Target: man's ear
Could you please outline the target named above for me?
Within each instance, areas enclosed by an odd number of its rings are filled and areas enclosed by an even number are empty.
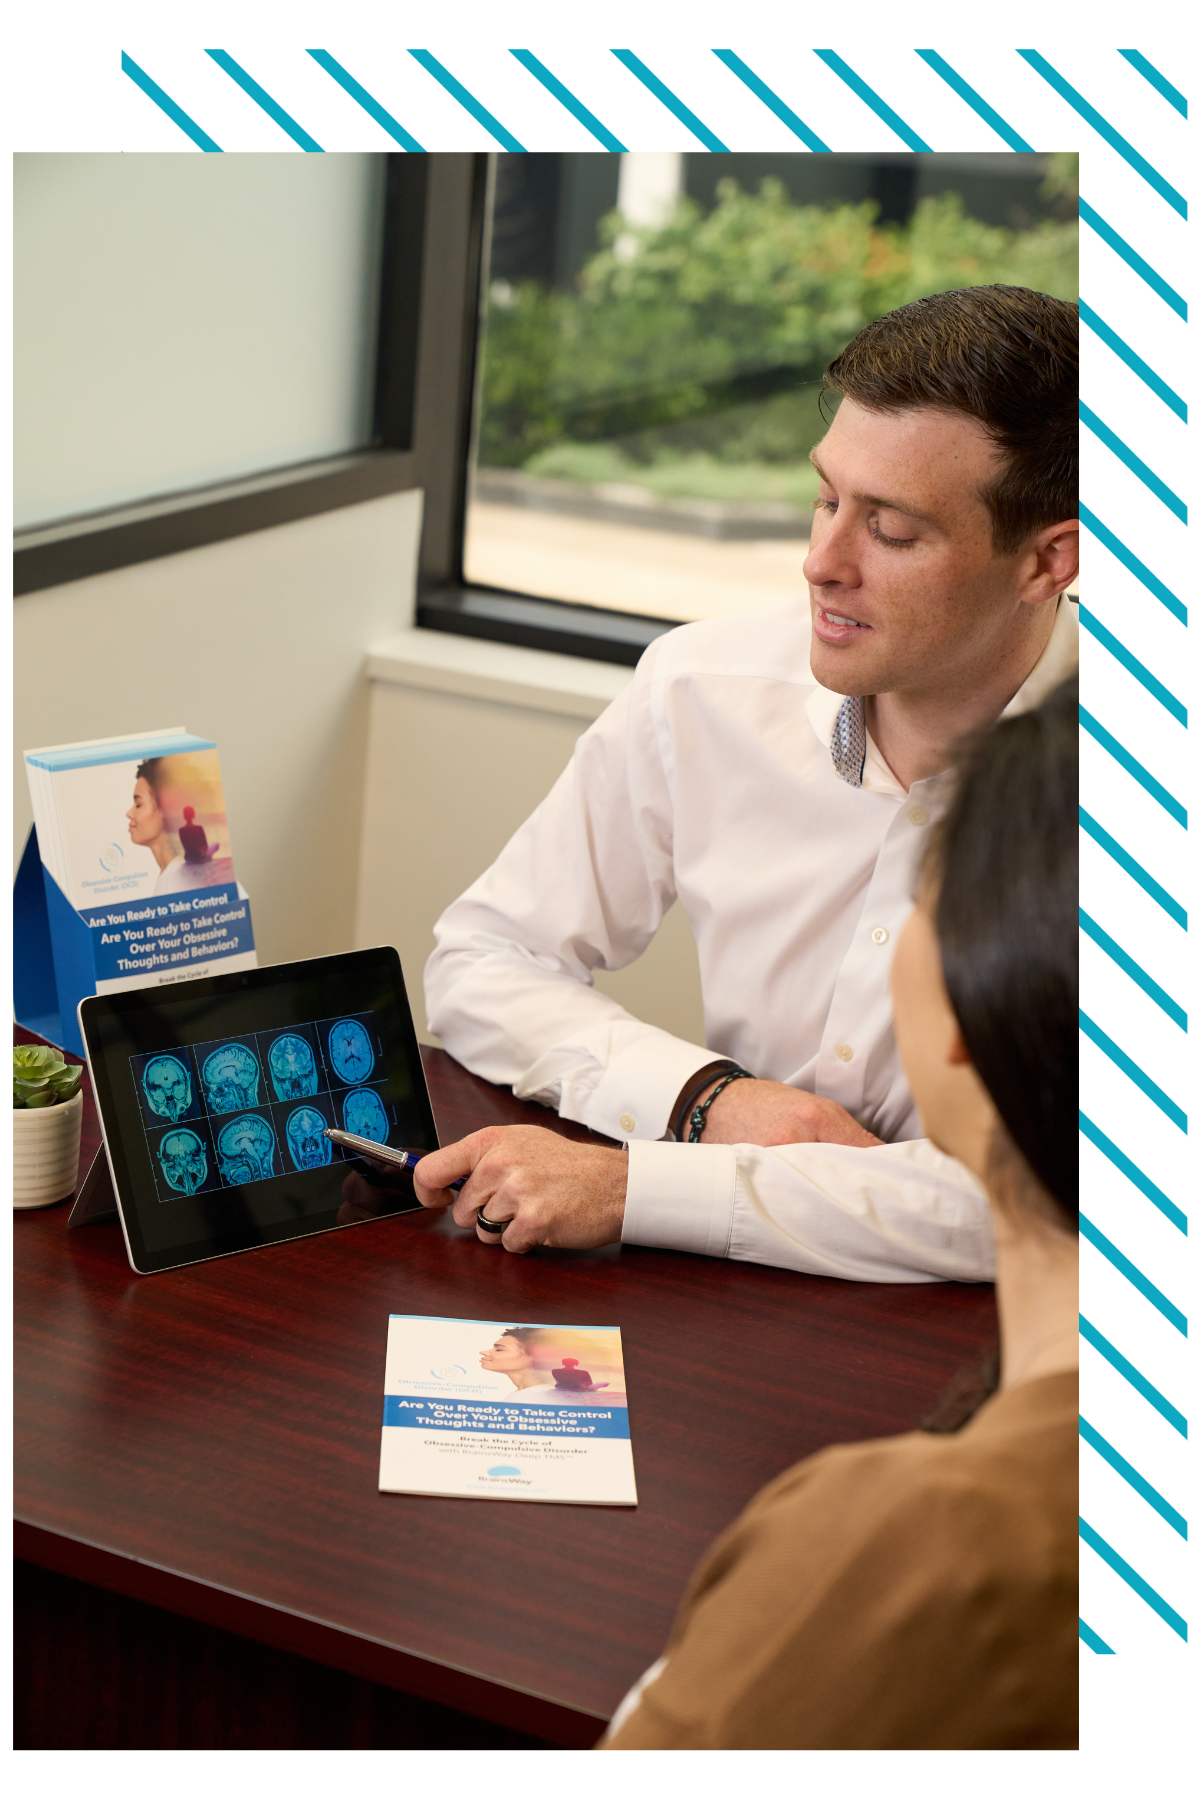
[[[947,1059],[950,1066],[971,1066],[972,1060],[958,1025],[955,1023],[948,1052]]]
[[[1079,569],[1079,520],[1067,520],[1046,527],[1035,535],[1025,553],[1028,572],[1023,596],[1028,603],[1038,604],[1064,593],[1077,581]]]

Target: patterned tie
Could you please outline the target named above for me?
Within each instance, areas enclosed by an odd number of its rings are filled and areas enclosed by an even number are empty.
[[[839,778],[853,786],[861,788],[866,748],[865,705],[862,696],[850,696],[845,698],[837,713],[830,742],[830,752],[835,772]]]

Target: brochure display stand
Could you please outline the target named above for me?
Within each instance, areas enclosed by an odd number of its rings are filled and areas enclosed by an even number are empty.
[[[31,827],[14,886],[14,1006],[17,1022],[61,1048],[83,1057],[84,1049],[76,1014],[77,1002],[91,994],[145,985],[157,978],[148,965],[175,979],[256,964],[248,898],[238,882],[162,899],[149,898],[78,911],[67,900],[40,858],[36,827]]]
[[[84,997],[257,967],[248,897],[236,878],[217,752],[213,743],[174,727],[137,736],[55,746],[23,752],[34,817],[14,887],[15,1011],[19,1023],[76,1056],[85,1053],[75,1010]]]

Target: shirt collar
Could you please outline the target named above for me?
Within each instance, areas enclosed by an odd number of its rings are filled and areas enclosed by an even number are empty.
[[[817,684],[806,701],[807,716],[820,741],[828,746],[835,773],[850,785],[862,788],[864,767],[874,747],[866,731],[864,698],[857,696],[841,696]],[[1050,639],[1033,670],[1002,712],[1001,717],[1013,717],[1036,707],[1078,666],[1078,602],[1072,597],[1060,601]]]
[[[1057,687],[1077,670],[1079,651],[1079,621],[1078,600],[1076,596],[1064,596],[1060,601],[1051,635],[1039,661],[1003,711],[1000,717],[1013,717],[1035,708]]]

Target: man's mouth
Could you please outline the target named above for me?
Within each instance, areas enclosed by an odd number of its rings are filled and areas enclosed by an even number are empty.
[[[828,642],[846,642],[854,635],[872,631],[874,627],[848,614],[818,605],[815,610],[814,629],[819,637]]]

